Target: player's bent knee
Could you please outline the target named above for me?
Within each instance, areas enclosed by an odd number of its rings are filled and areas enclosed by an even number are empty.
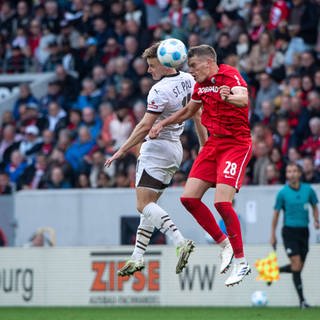
[[[144,208],[145,208],[148,203],[139,203],[141,204],[138,203],[136,207],[138,212],[141,213],[143,213]]]
[[[197,198],[181,197],[180,196],[180,200],[181,202],[187,210],[191,212],[197,209],[197,207],[201,201],[201,200]]]

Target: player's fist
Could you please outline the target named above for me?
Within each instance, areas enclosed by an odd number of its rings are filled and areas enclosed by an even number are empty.
[[[224,85],[220,86],[219,90],[220,96],[222,100],[226,101],[227,97],[229,96],[231,91],[230,87],[226,86],[227,85]]]
[[[160,122],[156,124],[150,129],[149,134],[148,134],[150,139],[154,139],[158,137],[159,134],[163,128],[162,124]]]

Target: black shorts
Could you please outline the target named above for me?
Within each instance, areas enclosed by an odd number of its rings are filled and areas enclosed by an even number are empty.
[[[288,256],[289,257],[297,255],[301,256],[302,261],[305,261],[309,248],[309,229],[304,227],[290,227],[284,226],[282,229],[282,235],[285,249]]]

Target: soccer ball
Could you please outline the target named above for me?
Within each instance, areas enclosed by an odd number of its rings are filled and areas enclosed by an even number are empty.
[[[256,307],[266,306],[268,303],[268,299],[266,293],[263,291],[256,291],[252,293],[251,299],[252,305]]]
[[[157,55],[158,59],[163,66],[175,68],[180,66],[181,65],[186,61],[187,57],[187,51],[186,47],[183,42],[179,40],[174,38],[170,38],[170,39],[163,40],[160,44],[157,50]]]

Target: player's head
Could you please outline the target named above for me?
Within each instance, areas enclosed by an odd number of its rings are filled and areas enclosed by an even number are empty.
[[[160,43],[158,42],[146,49],[142,55],[142,57],[146,59],[148,64],[148,72],[153,76],[151,77],[155,80],[159,80],[164,76],[168,74],[171,74],[177,72],[172,68],[166,67],[160,63],[157,57],[157,50],[159,46]]]
[[[292,185],[297,184],[300,180],[302,172],[300,166],[297,164],[293,162],[290,162],[286,167],[286,178],[289,184]]]
[[[217,56],[215,50],[211,46],[207,45],[198,45],[200,46],[191,47],[188,52],[188,59],[189,71],[195,79],[196,81],[200,83],[206,80],[210,76],[216,73],[218,69],[217,64]]]

